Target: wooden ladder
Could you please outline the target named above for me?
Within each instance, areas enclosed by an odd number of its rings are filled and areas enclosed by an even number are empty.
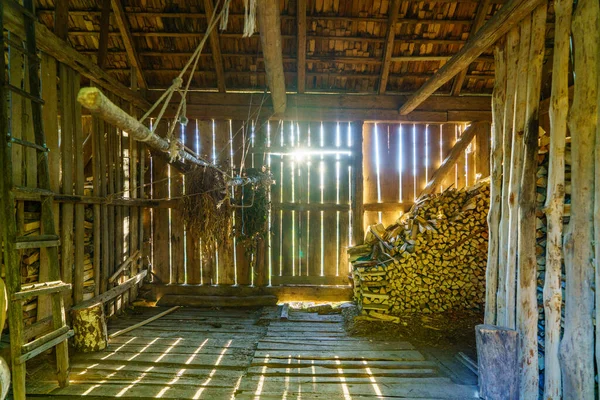
[[[61,387],[68,385],[69,364],[67,339],[73,335],[66,323],[63,292],[71,290],[71,285],[61,281],[58,256],[59,239],[54,224],[53,199],[54,194],[50,189],[48,154],[43,127],[41,90],[39,73],[40,69],[40,61],[36,49],[35,25],[37,21],[34,8],[33,0],[24,0],[22,6],[14,0],[0,0],[0,48],[4,49],[3,7],[11,7],[19,10],[23,17],[25,32],[25,47],[23,48],[9,41],[12,50],[22,52],[27,60],[29,92],[8,83],[5,77],[6,64],[4,56],[0,57],[0,106],[0,196],[1,209],[0,214],[7,293],[8,299],[13,391],[14,399],[26,399],[26,361],[56,346],[57,379]],[[9,92],[31,101],[31,113],[35,142],[31,142],[12,136],[8,128],[8,96]],[[12,151],[13,144],[35,149],[37,161],[37,188],[13,187]],[[21,262],[20,251],[33,248],[44,249],[48,263],[49,282],[22,285],[20,276]],[[43,321],[38,322],[37,337],[33,340],[25,336],[23,308],[24,302],[39,295],[49,295],[52,303],[52,321],[44,327]],[[40,235],[18,236],[17,221],[17,203],[24,200],[41,202]]]

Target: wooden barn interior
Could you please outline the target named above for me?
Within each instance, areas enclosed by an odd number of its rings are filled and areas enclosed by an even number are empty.
[[[600,362],[600,293],[594,289],[600,277],[600,5],[596,0],[4,0],[0,2],[0,130],[1,277],[0,282],[0,398],[277,399],[597,399]]]

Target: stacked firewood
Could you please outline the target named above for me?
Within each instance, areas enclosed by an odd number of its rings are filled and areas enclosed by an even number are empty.
[[[479,308],[483,305],[485,292],[485,274],[488,231],[486,218],[489,207],[489,182],[483,181],[472,187],[459,190],[449,189],[442,193],[429,196],[419,201],[410,212],[399,218],[396,223],[386,228],[380,224],[369,227],[364,244],[348,249],[350,260],[353,264],[355,298],[363,314],[376,318],[391,314],[405,312],[421,312],[426,313]]]
[[[30,249],[22,250],[21,257],[21,281],[23,285],[39,282],[40,254],[40,249]],[[24,222],[22,226],[22,234],[26,236],[31,235],[40,235],[40,216],[39,212],[24,212]],[[30,299],[23,305],[24,321],[26,326],[36,322],[37,318],[37,298]]]

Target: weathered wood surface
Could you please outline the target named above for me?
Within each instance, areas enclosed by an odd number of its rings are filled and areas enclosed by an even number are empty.
[[[564,239],[564,252],[566,279],[564,333],[560,350],[560,358],[562,362],[563,397],[567,399],[594,398],[594,330],[593,323],[594,295],[592,287],[595,276],[593,260],[594,256],[593,242],[594,238],[594,175],[596,135],[598,112],[598,44],[600,40],[598,27],[599,5],[595,0],[583,0],[578,3],[573,15],[572,28],[574,55],[574,73],[577,78],[574,85],[574,96],[568,119],[569,132],[571,133],[571,155],[572,159],[571,182],[571,212],[570,221]]]
[[[172,306],[182,304],[193,307],[251,307],[273,305],[277,303],[277,297],[270,295],[237,297],[239,296],[174,296],[168,295],[161,298],[158,304],[162,306]]]
[[[501,399],[514,400],[519,399],[519,389],[518,342],[519,336],[517,331],[490,325],[478,325],[476,328],[476,335],[478,359],[479,385],[479,393],[481,398],[486,399]]]
[[[504,103],[506,99],[506,58],[505,47],[503,43],[495,46],[495,84],[492,103],[494,117],[491,144],[491,154],[490,207],[488,218],[489,237],[488,242],[488,258],[486,272],[486,286],[485,319],[486,324],[496,324],[496,299],[498,287],[500,222],[502,194],[502,173],[503,155],[502,151],[503,129],[503,119]]]

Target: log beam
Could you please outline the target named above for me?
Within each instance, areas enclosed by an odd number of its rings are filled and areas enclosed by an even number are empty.
[[[297,0],[297,93],[304,93],[306,82],[306,35],[307,27],[306,4],[306,0]]]
[[[218,30],[216,27],[212,32],[209,37],[213,62],[214,63],[217,80],[217,86],[218,90],[222,93],[226,92],[225,74],[224,69],[223,62],[223,58],[221,54],[221,50]],[[214,12],[214,7],[213,0],[204,0],[204,5],[206,14],[212,16]]]
[[[531,13],[543,0],[509,0],[476,34],[472,36],[457,54],[446,63],[443,67],[418,90],[414,94],[400,109],[400,114],[405,115],[411,112],[438,89],[465,68],[487,49],[503,36],[514,26]]]
[[[283,65],[281,28],[280,17],[279,1],[275,0],[263,0],[257,2],[257,16],[260,29],[260,35],[263,55],[265,60],[265,68],[267,75],[268,86],[270,90],[273,106],[273,112],[277,115],[284,113],[287,105],[284,70]]]
[[[395,28],[399,13],[401,0],[392,0],[389,12],[388,27],[384,51],[383,60],[379,82],[379,88],[378,93],[381,94],[385,93],[387,85],[392,59],[395,35]]]
[[[122,84],[115,78],[106,73],[88,58],[80,54],[65,41],[60,39],[45,26],[36,22],[35,24],[36,42],[39,50],[43,51],[53,57],[58,61],[72,68],[99,86],[113,93],[121,98],[134,104],[145,111],[150,108],[150,104],[140,95],[134,92],[126,86]],[[25,37],[25,30],[23,24],[23,19],[19,9],[14,2],[6,2],[7,7],[3,7],[4,27],[15,34],[20,37]]]
[[[143,68],[136,50],[133,39],[121,0],[111,0],[114,17],[121,35],[122,40],[128,55],[130,66],[136,69],[138,76],[138,85],[142,88],[146,88],[147,84],[143,74]]]
[[[473,35],[483,26],[486,21],[486,17],[490,6],[490,0],[482,0],[479,5],[471,28],[469,36]],[[452,96],[458,96],[459,95],[463,85],[468,72],[468,68],[465,68],[457,75],[454,81],[452,89]]]

